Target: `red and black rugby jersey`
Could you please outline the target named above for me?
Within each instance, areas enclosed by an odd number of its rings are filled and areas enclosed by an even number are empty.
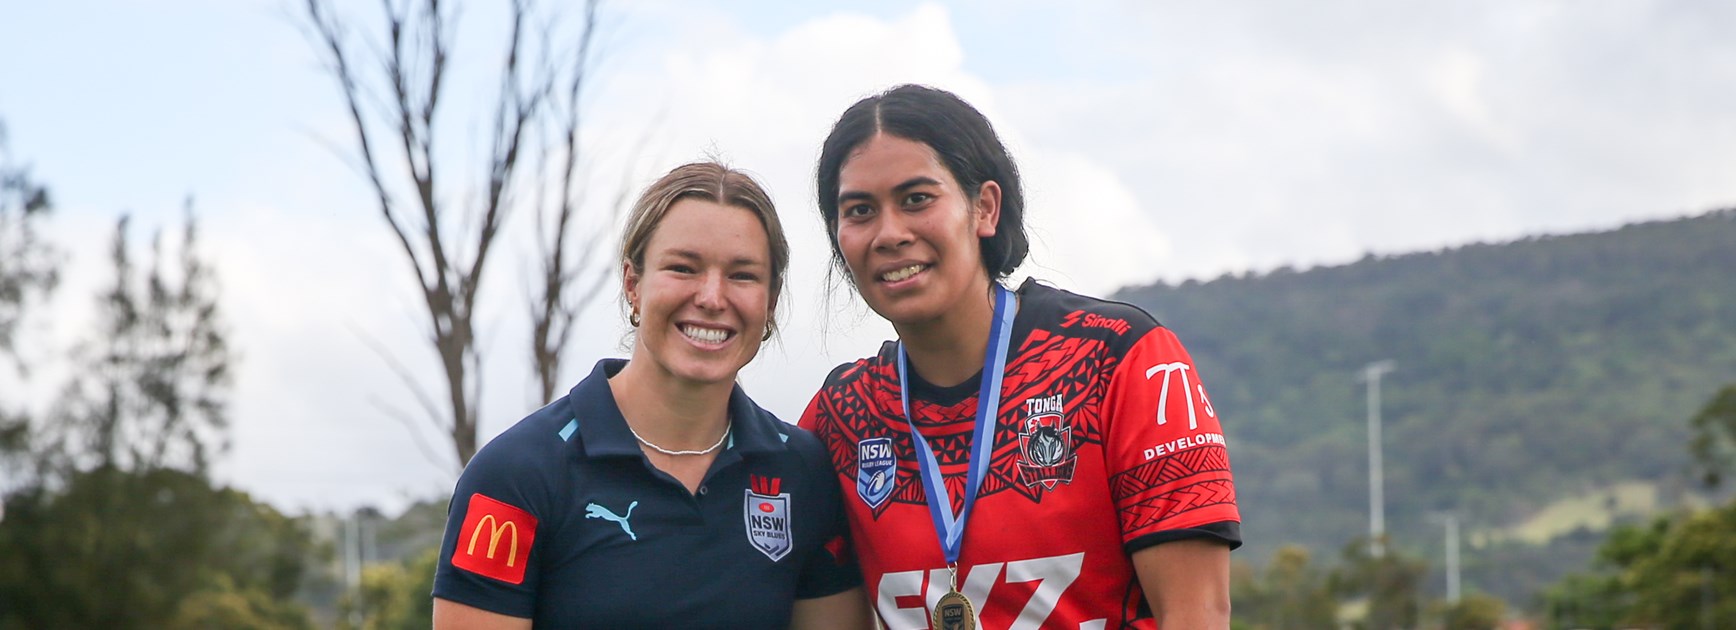
[[[1154,627],[1128,557],[1137,550],[1171,540],[1206,537],[1240,546],[1239,516],[1227,452],[1217,416],[1193,363],[1176,337],[1137,307],[1073,294],[1027,281],[1021,288],[995,429],[991,463],[966,528],[956,578],[959,590],[974,603],[984,627]],[[889,628],[925,628],[933,605],[948,588],[948,571],[928,509],[898,387],[896,343],[886,342],[878,354],[836,368],[813,399],[800,422],[827,446],[842,486],[854,544],[875,606]],[[935,452],[955,514],[962,505],[980,378],[946,389],[926,384],[913,370],[909,376],[914,422]]]

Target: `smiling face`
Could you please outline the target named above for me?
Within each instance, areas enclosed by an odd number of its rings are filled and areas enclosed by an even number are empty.
[[[632,360],[679,381],[697,385],[731,383],[739,370],[758,353],[773,300],[771,255],[767,233],[754,212],[692,197],[675,202],[656,226],[647,243],[639,270],[631,264],[623,265],[623,283],[629,304],[641,314]]]
[[[839,170],[839,192],[836,207],[838,248],[856,286],[869,306],[897,327],[926,325],[984,302],[990,279],[982,261],[980,239],[995,235],[1000,196],[998,185],[991,181],[972,191],[964,191],[928,144],[879,133],[852,151]]]

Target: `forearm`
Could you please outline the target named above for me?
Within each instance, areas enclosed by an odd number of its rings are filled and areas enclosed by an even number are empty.
[[[1206,600],[1191,602],[1172,602],[1154,611],[1159,621],[1158,627],[1164,630],[1186,630],[1199,629],[1224,630],[1230,628],[1231,612],[1228,595],[1220,599]]]
[[[1164,543],[1133,553],[1132,560],[1144,593],[1162,630],[1226,630],[1230,626],[1231,608],[1229,593],[1229,548],[1220,541],[1205,539],[1193,539]]]
[[[532,620],[499,614],[440,598],[434,598],[432,627],[438,630],[529,630],[532,626]]]

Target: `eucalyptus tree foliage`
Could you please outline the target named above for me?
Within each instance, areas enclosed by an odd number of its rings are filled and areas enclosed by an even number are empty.
[[[143,269],[136,264],[128,235],[129,217],[119,218],[109,252],[111,280],[98,297],[96,328],[74,353],[78,365],[71,381],[63,390],[54,422],[44,428],[54,446],[46,451],[50,470],[66,471],[105,467],[136,471],[169,468],[205,475],[212,456],[227,449],[228,407],[234,359],[219,306],[219,291],[213,269],[198,253],[198,232],[190,201],[177,252],[167,252],[160,232],[150,242],[150,259]]]
[[[53,209],[48,189],[32,178],[28,166],[14,162],[8,147],[5,124],[0,121],[0,355],[15,351],[15,335],[28,300],[34,295],[41,297],[54,288],[58,280],[58,260],[55,249],[40,235],[41,223]]]
[[[57,285],[60,259],[57,250],[40,233],[41,226],[53,209],[48,189],[30,175],[28,166],[14,161],[9,149],[4,122],[0,120],[0,380],[9,377],[20,383],[30,376],[31,366],[17,354],[18,331],[30,309],[48,296]],[[0,390],[0,496],[19,483],[21,466],[31,444],[30,415],[16,393],[21,387],[16,385],[12,393]]]

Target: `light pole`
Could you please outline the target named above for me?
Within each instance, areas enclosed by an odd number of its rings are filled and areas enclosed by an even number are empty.
[[[1395,363],[1389,359],[1368,364],[1363,369],[1359,380],[1367,382],[1369,484],[1370,488],[1370,551],[1372,556],[1378,558],[1384,555],[1384,536],[1385,532],[1382,461],[1380,405],[1379,383],[1382,375],[1395,369]]]
[[[343,526],[344,564],[346,585],[356,601],[360,602],[360,578],[363,560],[361,556],[360,533],[361,522],[359,511],[344,519]],[[349,620],[352,627],[359,627],[363,619],[359,605],[349,610]]]
[[[1440,512],[1431,515],[1432,520],[1443,523],[1445,531],[1446,596],[1449,604],[1456,605],[1461,598],[1459,539],[1459,525],[1456,513],[1450,512]]]

